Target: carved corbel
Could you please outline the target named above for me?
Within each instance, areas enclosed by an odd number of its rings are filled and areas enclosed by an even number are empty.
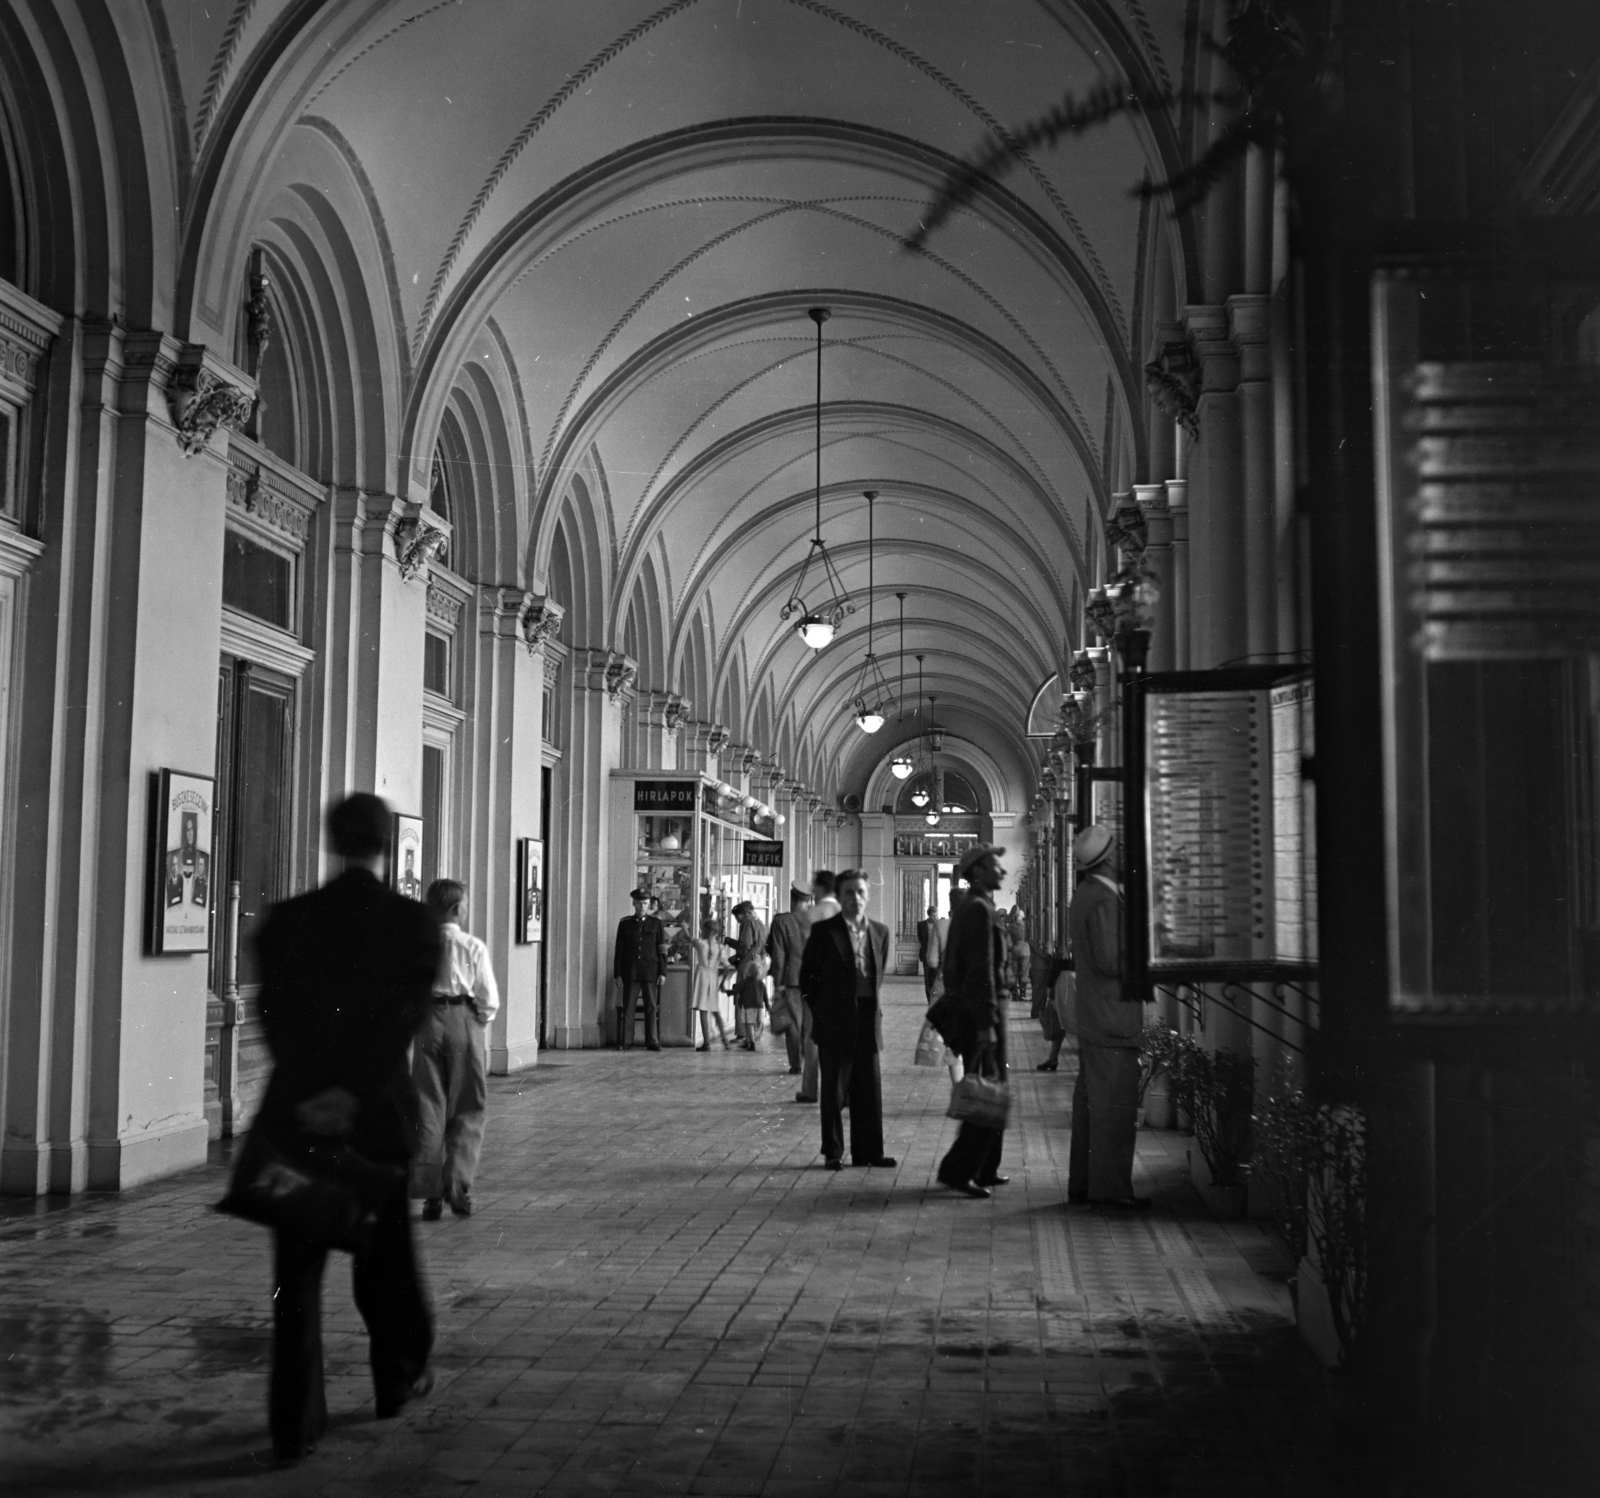
[[[519,615],[519,631],[530,655],[538,653],[547,642],[559,634],[565,611],[562,605],[545,595],[530,594]]]
[[[727,726],[713,723],[707,736],[707,749],[709,753],[719,755],[728,745],[731,741],[731,731]]]
[[[242,430],[252,412],[255,398],[253,393],[228,381],[204,366],[205,348],[199,345],[186,345],[167,383],[166,395],[179,446],[187,458],[205,450],[210,439],[219,429]]]
[[[675,737],[689,720],[692,705],[689,700],[675,694],[669,694],[663,713],[663,721],[666,732]]]
[[[403,517],[395,527],[395,548],[401,578],[408,582],[425,573],[433,561],[443,562],[448,554],[449,533],[424,511],[419,509],[416,514]]]
[[[1190,339],[1185,337],[1163,341],[1156,357],[1145,365],[1146,387],[1159,410],[1182,426],[1193,442],[1199,439],[1198,404],[1201,371],[1198,358]]]
[[[614,703],[619,702],[622,696],[633,684],[637,677],[638,667],[636,663],[626,657],[618,656],[607,662],[604,673],[604,686],[609,700]]]
[[[742,772],[748,777],[761,763],[761,752],[752,747],[747,749],[741,754],[739,763]]]

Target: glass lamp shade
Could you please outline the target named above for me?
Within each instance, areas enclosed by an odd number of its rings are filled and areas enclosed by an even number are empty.
[[[913,772],[913,765],[910,759],[903,756],[895,758],[891,763],[890,769],[895,778],[902,781],[908,778]]]
[[[919,808],[927,805],[930,798],[928,792],[924,789],[920,788],[912,793],[911,798],[912,803]]]
[[[824,617],[814,614],[806,614],[794,627],[805,645],[813,649],[820,650],[833,641],[836,626]]]
[[[658,846],[663,851],[678,851],[681,847],[681,842],[676,833],[668,832],[660,840]]]
[[[875,709],[864,709],[856,715],[855,721],[858,727],[864,732],[870,734],[876,733],[883,725],[885,720],[882,714]]]
[[[940,814],[937,809],[930,807],[925,816],[925,821],[928,826],[936,826],[940,821]]]

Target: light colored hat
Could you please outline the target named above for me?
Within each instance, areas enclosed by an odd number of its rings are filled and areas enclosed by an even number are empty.
[[[1079,870],[1087,871],[1104,861],[1114,850],[1116,839],[1110,830],[1098,824],[1092,824],[1081,831],[1074,840],[1073,847],[1074,863]]]
[[[790,888],[792,898],[799,898],[812,899],[812,891],[810,887],[792,880]]]
[[[955,877],[963,880],[968,874],[982,859],[991,854],[997,857],[1004,856],[1006,847],[985,843],[977,843],[967,850],[956,865]]]

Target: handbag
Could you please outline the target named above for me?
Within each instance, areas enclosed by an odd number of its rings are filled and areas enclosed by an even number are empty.
[[[372,1161],[341,1141],[299,1136],[284,1140],[270,1139],[252,1129],[236,1165],[227,1194],[212,1210],[281,1231],[314,1246],[356,1252],[365,1248],[381,1206],[407,1179],[403,1166]]]
[[[1001,1132],[1005,1129],[1009,1112],[1009,1087],[1004,1081],[968,1074],[953,1086],[947,1117],[995,1132]]]
[[[944,1064],[945,1048],[942,1038],[926,1018],[921,1028],[914,1054],[913,1064],[919,1066],[936,1067]]]

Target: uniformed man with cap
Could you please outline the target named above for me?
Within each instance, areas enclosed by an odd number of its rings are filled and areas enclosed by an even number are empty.
[[[945,993],[956,1002],[962,1030],[952,1043],[952,1049],[960,1049],[967,1074],[1006,1076],[1006,950],[992,898],[1004,879],[1003,847],[978,842],[957,862],[956,877],[968,881],[969,891],[952,915],[943,969]],[[985,1198],[1010,1179],[999,1172],[1004,1133],[964,1122],[936,1172],[941,1183],[968,1196]]]
[[[652,897],[650,890],[639,888],[632,891],[633,914],[620,920],[616,936],[613,975],[620,987],[618,1048],[625,1050],[632,1046],[636,994],[642,997],[647,1050],[660,1051],[658,1035],[658,994],[665,967],[668,944],[665,929],[661,921],[648,911]]]
[[[1069,909],[1069,926],[1076,979],[1079,1070],[1074,1089],[1068,1187],[1068,1199],[1124,1209],[1144,1209],[1150,1200],[1133,1195],[1132,1170],[1136,1139],[1140,1043],[1144,1010],[1137,997],[1125,995],[1122,981],[1123,897],[1117,874],[1117,843],[1112,833],[1101,825],[1089,825],[1074,839],[1073,854],[1079,881]]]

